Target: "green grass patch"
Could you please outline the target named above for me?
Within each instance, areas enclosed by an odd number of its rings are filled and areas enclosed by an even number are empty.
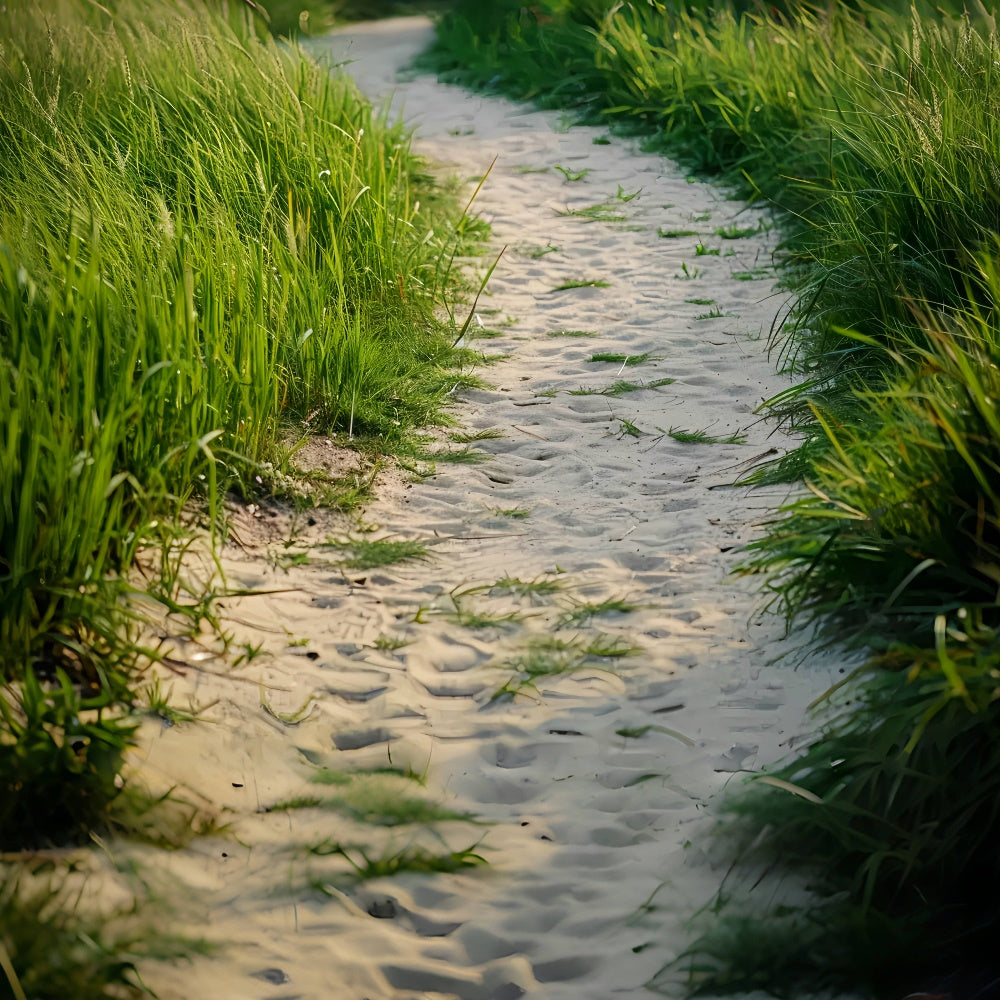
[[[609,282],[598,279],[569,279],[554,287],[551,291],[555,292],[579,288],[606,288],[611,286]]]
[[[653,389],[672,384],[677,380],[672,378],[663,378],[647,383],[640,383],[623,380],[618,381],[609,386],[602,389],[592,390],[585,389],[569,390],[570,395],[602,395],[616,398],[633,392],[645,389]]]
[[[594,354],[587,360],[591,363],[615,363],[630,367],[646,363],[655,356],[648,353],[643,353],[635,355],[629,355],[611,352],[600,352]]]
[[[627,221],[627,216],[623,215],[608,203],[599,203],[578,208],[562,210],[557,213],[559,216],[584,218],[589,221],[608,222],[622,222]]]
[[[712,435],[706,430],[689,430],[671,427],[666,432],[669,437],[681,443],[700,444],[746,444],[746,436],[738,433],[727,435]]]
[[[571,182],[577,182],[582,180],[592,171],[588,168],[577,170],[558,165],[553,168],[563,175],[566,181]]]
[[[323,544],[324,548],[334,549],[344,554],[339,563],[346,568],[360,570],[377,568],[408,561],[421,560],[428,557],[428,549],[425,544],[411,540],[396,540],[388,539],[329,539]]]

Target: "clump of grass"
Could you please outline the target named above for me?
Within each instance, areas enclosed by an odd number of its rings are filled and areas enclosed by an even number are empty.
[[[361,570],[383,567],[401,562],[426,559],[428,555],[428,549],[425,544],[412,540],[385,539],[328,539],[324,544],[324,548],[333,548],[345,554],[340,563],[347,568]]]
[[[671,427],[666,432],[668,436],[677,441],[683,443],[718,444],[746,444],[746,437],[738,432],[730,435],[712,435],[706,430],[688,430]]]
[[[678,229],[670,229],[661,227],[657,230],[659,237],[671,239],[700,235],[697,230],[687,229],[682,228]]]
[[[695,256],[717,256],[721,253],[721,249],[717,247],[713,248],[708,247],[702,243],[698,243],[695,247]]]
[[[419,609],[413,619],[417,623],[426,623],[434,617],[443,617],[462,627],[475,629],[500,627],[521,622],[524,618],[523,614],[515,610],[501,612],[469,608],[464,598],[481,591],[482,587],[472,587],[462,591],[458,590],[450,592],[448,602],[442,606],[438,604]]]
[[[620,353],[610,352],[600,352],[594,354],[587,360],[592,363],[616,363],[629,367],[643,364],[654,357],[647,352],[634,355],[628,355]]]
[[[569,279],[553,287],[552,291],[554,292],[579,288],[605,288],[610,287],[610,282],[599,279]]]
[[[616,382],[609,386],[602,389],[592,390],[585,389],[569,390],[570,395],[602,395],[616,398],[629,393],[645,389],[653,389],[672,384],[677,380],[673,378],[663,378],[647,383],[639,383],[622,380]]]
[[[547,333],[547,337],[593,338],[599,335],[596,331],[571,330],[554,330]]]
[[[544,595],[556,593],[562,589],[562,585],[559,580],[548,578],[540,578],[526,581],[510,575],[506,575],[485,588],[492,591],[510,592],[520,596],[529,596]]]
[[[384,774],[374,775],[369,773],[349,775],[345,781],[330,782],[341,786],[344,790],[336,796],[306,795],[281,800],[268,807],[268,812],[281,812],[305,809],[319,809],[339,812],[358,822],[370,825],[391,828],[402,826],[428,826],[445,822],[479,823],[478,818],[472,814],[453,810],[425,798],[406,793],[398,779]]]
[[[548,244],[543,247],[536,247],[522,248],[520,252],[532,259],[539,259],[551,253],[561,252],[561,247],[552,244]]]
[[[592,171],[588,168],[574,170],[557,164],[554,169],[563,175],[567,182],[577,182],[582,180]]]
[[[381,635],[376,638],[373,645],[377,649],[384,652],[393,652],[402,648],[410,644],[411,640],[398,636]]]
[[[714,234],[724,239],[738,239],[745,238],[760,234],[770,228],[762,222],[755,226],[740,226],[734,223],[721,227],[715,227]]]
[[[627,217],[619,212],[609,203],[600,203],[578,208],[561,210],[557,214],[564,217],[574,217],[583,218],[589,221],[608,222],[620,222],[627,221]]]
[[[345,879],[350,882],[363,881],[379,878],[391,878],[404,873],[430,874],[435,873],[451,873],[483,866],[488,863],[484,857],[476,852],[477,844],[455,851],[446,850],[434,851],[416,844],[394,849],[389,845],[381,854],[374,854],[369,847],[356,844],[344,844],[334,840],[326,840],[309,847],[310,854],[319,857],[340,857],[350,866]],[[312,877],[310,881],[315,889],[326,891],[331,882],[345,881],[343,877],[330,879]]]
[[[559,618],[559,627],[578,627],[589,623],[593,618],[611,614],[628,614],[642,607],[622,598],[611,598],[598,602],[592,602],[578,601]]]
[[[509,508],[494,508],[493,513],[501,517],[505,517],[511,519],[524,519],[530,516],[531,509],[522,507],[513,507]]]
[[[501,439],[504,437],[504,432],[497,428],[489,428],[471,432],[454,432],[448,435],[451,441],[457,443],[473,443],[479,441]]]

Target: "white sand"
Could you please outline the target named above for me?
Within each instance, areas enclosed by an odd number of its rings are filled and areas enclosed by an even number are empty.
[[[419,79],[395,83],[395,73],[430,37],[427,22],[407,20],[360,26],[328,43],[356,60],[350,70],[376,100],[394,88],[425,156],[466,178],[478,175],[500,154],[477,206],[507,251],[478,310],[483,324],[503,334],[473,346],[509,359],[479,372],[497,388],[456,394],[454,414],[466,430],[497,428],[504,437],[476,443],[490,458],[477,465],[437,464],[437,475],[370,505],[362,515],[374,536],[430,542],[430,558],[367,571],[341,570],[336,552],[312,547],[331,526],[298,524],[292,546],[250,544],[262,534],[251,513],[236,519],[248,547],[229,545],[225,557],[231,584],[283,591],[224,604],[236,642],[263,643],[265,654],[234,667],[209,660],[175,681],[174,700],[207,704],[201,723],[148,728],[139,770],[156,784],[180,783],[220,812],[231,832],[172,854],[116,847],[184,899],[178,922],[225,944],[215,956],[143,970],[161,998],[417,998],[594,1000],[647,996],[644,984],[690,941],[684,923],[716,892],[724,872],[704,859],[711,803],[740,768],[756,770],[780,757],[803,727],[804,706],[830,683],[832,667],[771,663],[782,648],[782,622],[754,616],[758,584],[729,576],[743,544],[784,494],[725,486],[758,455],[790,444],[751,411],[785,384],[766,355],[767,334],[783,299],[766,280],[735,280],[734,273],[769,268],[771,238],[719,239],[714,226],[756,224],[763,216],[621,140],[595,146],[600,128],[560,128],[561,117]],[[484,821],[384,830],[324,809],[263,814],[259,809],[291,796],[344,791],[308,783],[315,761],[346,772],[390,763],[424,774],[423,797]],[[343,861],[304,850],[322,841],[365,844],[372,857],[417,843],[436,850],[474,847],[490,865],[453,874],[403,875],[350,886]],[[514,673],[502,664],[551,636],[587,643],[598,637],[643,647],[630,658],[588,660],[582,670],[544,678],[511,700],[490,698]],[[624,597],[642,608],[559,629],[559,618],[578,603]],[[465,612],[524,612],[524,620],[473,629],[457,622],[450,593],[480,586],[459,601]],[[559,581],[559,593],[524,598],[489,586],[504,576]],[[671,377],[675,384],[620,396],[570,395],[570,390]],[[669,428],[747,435],[744,444],[681,444],[663,433]],[[402,794],[405,780],[359,778],[362,799]],[[598,222],[559,213],[605,201],[625,222]],[[594,351],[653,356],[637,367],[587,361]],[[722,254],[695,257],[699,237],[661,238],[657,231],[689,228]],[[603,280],[609,287],[551,291],[568,279]],[[312,560],[283,570],[274,560],[308,550]],[[594,338],[548,337],[553,330],[595,330]],[[374,646],[381,636],[406,640],[396,651]],[[555,166],[589,173],[572,183]],[[526,251],[549,245],[560,249],[534,259]],[[330,886],[328,896],[307,887],[310,878]],[[195,664],[196,645],[176,652]],[[520,520],[496,511],[527,509]]]

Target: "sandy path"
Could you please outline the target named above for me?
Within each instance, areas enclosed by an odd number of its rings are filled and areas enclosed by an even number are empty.
[[[765,355],[766,333],[781,302],[769,283],[769,235],[723,240],[715,226],[755,226],[761,216],[619,140],[599,146],[600,129],[560,129],[560,117],[438,85],[427,77],[395,84],[393,72],[427,41],[427,24],[394,21],[358,28],[335,41],[364,89],[377,98],[394,88],[427,156],[471,178],[501,156],[477,204],[507,252],[479,306],[481,323],[501,336],[475,345],[510,358],[480,373],[497,388],[463,393],[454,412],[466,430],[498,429],[504,436],[475,443],[489,460],[469,465],[438,463],[437,475],[370,506],[362,516],[376,536],[425,540],[430,558],[366,571],[343,570],[303,522],[268,552],[228,548],[229,582],[284,591],[226,605],[237,643],[263,644],[265,654],[229,669],[230,679],[195,671],[175,685],[175,701],[188,694],[206,707],[201,723],[149,729],[143,771],[157,781],[182,780],[231,819],[232,839],[212,839],[167,856],[126,847],[161,878],[192,887],[180,916],[230,947],[191,965],[146,970],[161,998],[416,998],[596,1000],[647,995],[643,985],[687,943],[684,921],[714,893],[721,875],[702,857],[709,801],[737,771],[766,765],[802,726],[803,706],[830,681],[826,667],[769,665],[780,643],[781,623],[753,618],[755,584],[728,577],[737,547],[782,494],[725,487],[747,461],[788,443],[752,415],[755,404],[784,385]],[[400,798],[413,783],[374,774],[328,789],[308,782],[316,764],[352,773],[390,763],[423,774],[422,797],[490,825],[454,820],[388,829],[330,809],[258,812],[289,796],[348,791],[364,802]],[[333,843],[365,845],[370,857],[418,844],[439,851],[475,847],[490,866],[434,875],[405,874],[352,885]],[[664,433],[670,427],[746,436],[746,444],[682,444]],[[507,681],[527,678],[547,657],[566,672],[538,678],[513,698],[493,698]],[[569,623],[574,608],[613,598],[638,608]],[[553,593],[520,595],[495,583],[506,576],[559,584]],[[570,392],[668,378],[676,382],[618,396]],[[623,221],[605,222],[560,213],[603,203]],[[596,351],[651,357],[640,365],[589,362]],[[584,656],[596,646],[642,647],[630,656]],[[607,281],[608,286],[552,291],[563,280]],[[516,619],[473,626],[461,615],[474,612]],[[701,236],[663,238],[657,230],[695,229]],[[548,335],[565,330],[594,331],[592,338]],[[721,254],[695,256],[698,238]],[[572,182],[556,166],[588,173]]]

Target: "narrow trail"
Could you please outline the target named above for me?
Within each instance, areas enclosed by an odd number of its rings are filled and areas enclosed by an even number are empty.
[[[469,445],[487,457],[476,464],[438,462],[434,477],[391,491],[362,514],[374,537],[424,541],[428,558],[364,570],[345,569],[321,543],[330,526],[299,523],[269,545],[252,543],[261,512],[242,512],[224,556],[230,583],[280,592],[226,603],[227,624],[250,655],[245,662],[180,678],[175,692],[205,706],[201,723],[148,728],[139,769],[166,785],[179,779],[224,812],[230,833],[168,855],[129,849],[164,880],[193,888],[181,917],[228,947],[210,957],[144,971],[160,998],[417,998],[589,1000],[646,996],[645,984],[688,943],[685,921],[714,894],[725,871],[706,860],[709,803],[737,773],[774,762],[803,727],[804,706],[829,684],[837,665],[772,665],[783,648],[781,621],[756,616],[757,583],[729,576],[741,546],[784,494],[728,486],[755,457],[790,445],[752,410],[785,384],[766,356],[766,334],[783,299],[773,291],[766,219],[707,184],[689,183],[673,164],[589,127],[563,127],[562,117],[395,73],[430,39],[426,21],[378,22],[318,43],[352,59],[351,73],[375,101],[389,94],[417,130],[417,150],[462,177],[478,176],[500,155],[476,205],[506,253],[479,305],[475,348],[507,357],[479,373],[496,388],[457,393],[453,412],[464,430],[499,432]],[[490,865],[352,881],[350,861],[361,864],[367,857],[447,857],[470,848]],[[412,797],[451,811],[423,823],[389,826],[389,816]],[[318,793],[339,795],[334,806],[265,811],[278,802]],[[670,431],[698,431],[744,443],[691,443],[671,438]],[[414,771],[425,783],[377,771],[389,765]],[[309,782],[319,764],[332,785]],[[556,290],[565,281],[600,284]],[[628,358],[595,363],[601,353]]]

